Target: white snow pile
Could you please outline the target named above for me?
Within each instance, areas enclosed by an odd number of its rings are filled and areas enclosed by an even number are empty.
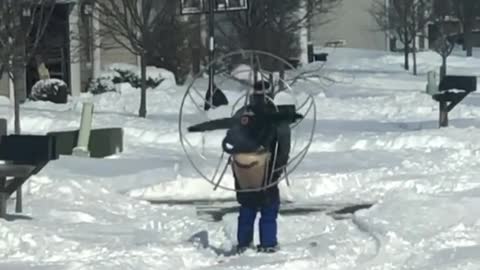
[[[244,64],[240,64],[234,68],[230,73],[231,76],[239,80],[246,82],[252,85],[255,77],[255,73],[251,66]],[[259,79],[268,80],[269,78],[268,72],[260,70],[261,71],[257,71],[257,79]],[[278,73],[274,73],[274,83],[278,82],[279,77]]]
[[[253,82],[254,75],[254,71],[253,70],[250,66],[244,64],[240,64],[242,65],[239,65],[231,71],[231,74],[233,77],[243,81],[252,82]]]
[[[0,97],[0,104],[3,105],[9,105],[7,104],[11,103],[9,99],[7,98],[9,97],[1,96]]]
[[[229,205],[235,205],[235,194],[224,190],[215,191],[192,167],[180,145],[178,131],[179,107],[187,87],[171,84],[160,91],[148,91],[147,118],[138,118],[139,91],[126,87],[124,91],[72,98],[69,104],[59,104],[27,102],[21,105],[22,132],[29,134],[44,134],[48,131],[78,129],[83,99],[95,102],[93,127],[122,127],[124,131],[124,153],[103,159],[93,159],[65,156],[50,163],[23,186],[24,212],[8,220],[0,220],[0,269],[80,269],[84,270],[111,269],[308,269],[363,270],[396,269],[475,270],[480,269],[480,99],[476,92],[470,94],[449,113],[449,128],[438,129],[438,104],[425,91],[428,70],[438,70],[441,58],[430,52],[418,53],[419,73],[417,77],[402,69],[403,55],[374,51],[339,48],[329,53],[328,61],[316,72],[331,78],[331,83],[308,89],[293,89],[314,93],[317,106],[316,132],[309,152],[302,163],[289,178],[291,186],[280,184],[282,198],[307,206],[335,209],[337,205],[372,203],[372,207],[338,219],[324,211],[280,215],[278,219],[278,238],[282,249],[275,254],[264,254],[248,251],[241,255],[232,255],[230,251],[236,243],[236,213],[227,213],[219,222],[201,218],[195,205],[181,202],[192,200],[233,200]],[[191,142],[200,149],[196,159],[206,157],[203,170],[214,170],[220,147],[221,132],[196,136]],[[450,74],[480,75],[480,58],[466,58],[456,51],[448,60]],[[8,118],[9,132],[13,130],[13,108],[8,100],[0,97],[0,116]],[[185,121],[193,123],[209,117],[190,105],[185,112]],[[300,144],[308,135],[308,129],[300,127],[293,131]],[[175,82],[169,71],[153,69],[149,76],[161,76]],[[241,96],[224,85],[227,96]],[[8,212],[13,214],[14,200],[9,200]],[[151,204],[146,200],[166,201],[166,204]],[[226,181],[231,180],[231,172],[227,171]],[[225,110],[209,116],[229,113]],[[204,77],[199,84],[208,85]],[[305,69],[318,70],[313,65]],[[255,245],[259,238],[256,231]]]
[[[450,93],[456,93],[456,94],[468,92],[466,90],[460,89],[448,89],[450,90],[445,90],[445,92]]]

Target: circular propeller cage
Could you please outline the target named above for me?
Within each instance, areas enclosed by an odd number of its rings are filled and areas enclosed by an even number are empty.
[[[314,97],[321,87],[317,82],[310,80],[290,63],[277,56],[267,52],[252,50],[241,50],[226,54],[217,58],[207,65],[190,83],[182,100],[179,117],[179,133],[181,145],[191,165],[202,178],[214,186],[214,190],[218,188],[231,191],[242,192],[258,191],[277,184],[285,179],[288,186],[291,182],[289,176],[298,168],[310,148],[314,134],[316,119],[316,108]],[[275,106],[288,104],[295,105],[295,111],[304,117],[290,125],[291,131],[291,145],[288,163],[283,167],[273,169],[283,171],[282,176],[268,185],[255,189],[236,189],[233,176],[231,172],[230,155],[224,152],[221,145],[226,133],[226,129],[197,133],[191,133],[186,130],[190,126],[216,119],[231,117],[242,107],[249,104],[250,96],[253,92],[253,85],[260,80],[267,81],[271,84],[272,92],[267,97],[266,92],[264,98],[272,101]],[[209,87],[208,71],[211,66],[215,69],[214,82],[216,88],[223,92],[227,98],[229,104],[216,107],[207,94]],[[280,69],[284,70],[280,76]],[[212,107],[206,111],[206,107]]]

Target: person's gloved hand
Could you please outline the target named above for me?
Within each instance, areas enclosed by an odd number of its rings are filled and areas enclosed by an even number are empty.
[[[237,125],[227,131],[226,137],[222,140],[222,147],[225,152],[229,154],[240,153],[249,153],[257,151],[261,146],[255,137],[250,134],[248,129],[241,125]]]

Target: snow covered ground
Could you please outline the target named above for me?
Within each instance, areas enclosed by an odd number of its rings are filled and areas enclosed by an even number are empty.
[[[24,218],[8,221],[0,220],[0,269],[82,269],[324,269],[399,269],[476,270],[480,268],[480,95],[474,92],[450,113],[450,128],[438,129],[438,105],[425,93],[426,71],[439,68],[440,58],[430,51],[418,55],[420,75],[415,77],[401,69],[403,56],[374,51],[337,49],[330,52],[329,60],[321,73],[335,79],[335,83],[323,83],[324,91],[316,95],[317,113],[317,128],[311,150],[302,165],[290,178],[292,187],[281,186],[283,197],[296,202],[313,203],[376,203],[371,209],[358,211],[351,219],[336,220],[322,212],[299,215],[280,215],[279,220],[279,239],[282,249],[276,254],[260,254],[248,252],[240,256],[228,256],[235,243],[236,214],[227,214],[221,222],[212,222],[197,218],[195,207],[188,205],[152,205],[144,199],[166,200],[199,199],[233,199],[235,194],[225,191],[215,191],[192,170],[182,151],[178,137],[178,109],[186,87],[160,87],[148,93],[148,116],[145,120],[136,117],[139,96],[137,90],[127,89],[120,94],[110,93],[95,98],[94,127],[123,127],[125,132],[125,151],[120,155],[105,159],[88,159],[63,156],[30,180],[24,189]],[[82,100],[91,98],[85,95],[64,105],[36,102],[22,105],[22,127],[24,133],[43,134],[48,131],[78,128]],[[453,56],[449,58],[449,73],[480,75],[480,59]],[[10,128],[14,125],[9,100],[0,98],[0,115],[8,117]],[[209,150],[214,151],[218,146],[208,143]]]

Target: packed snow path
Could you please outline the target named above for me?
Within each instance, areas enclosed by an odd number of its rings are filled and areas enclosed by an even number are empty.
[[[361,50],[337,49],[330,56],[324,71],[338,81],[316,96],[318,111],[317,131],[311,150],[302,166],[291,176],[292,186],[288,188],[282,184],[282,198],[301,203],[323,203],[330,204],[376,202],[373,208],[357,211],[351,219],[337,220],[321,211],[302,215],[282,215],[279,219],[279,239],[283,248],[277,254],[259,254],[250,251],[241,256],[227,256],[235,243],[236,213],[226,214],[220,223],[198,219],[195,207],[187,205],[163,206],[149,204],[144,200],[233,199],[233,194],[222,191],[212,192],[212,187],[198,177],[188,164],[178,143],[177,126],[178,107],[185,89],[165,85],[148,92],[148,119],[140,119],[135,116],[138,109],[138,90],[126,89],[121,94],[109,94],[96,97],[94,127],[123,126],[125,131],[125,153],[108,159],[99,160],[64,157],[51,163],[24,188],[25,218],[18,218],[13,221],[0,220],[0,269],[83,269],[351,269],[441,269],[476,270],[480,268],[480,139],[480,94],[473,93],[450,113],[450,128],[437,130],[438,106],[425,92],[426,71],[438,67],[441,59],[431,52],[419,54],[419,76],[415,77],[401,69],[402,56]],[[85,96],[65,105],[54,105],[47,103],[27,103],[22,106],[22,126],[25,133],[39,133],[78,127],[81,101],[90,97]],[[480,59],[453,56],[449,60],[449,72],[480,75]],[[11,108],[7,99],[0,99],[0,115],[7,115],[13,128]]]

